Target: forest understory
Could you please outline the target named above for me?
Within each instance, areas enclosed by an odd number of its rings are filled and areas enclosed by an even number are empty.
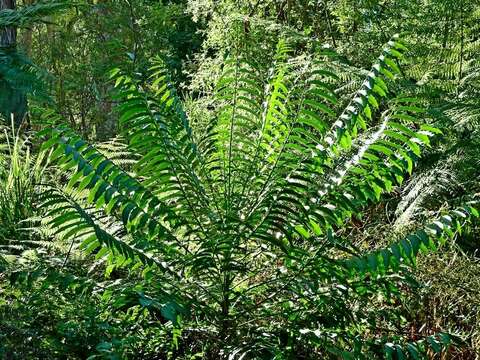
[[[225,359],[232,360],[385,359],[480,360],[480,1],[473,0],[0,0],[0,360],[50,359]]]

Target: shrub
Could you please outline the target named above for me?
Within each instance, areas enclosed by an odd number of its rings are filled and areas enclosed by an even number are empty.
[[[42,196],[48,225],[74,245],[107,260],[107,273],[124,267],[142,274],[150,289],[127,303],[131,306],[158,312],[171,328],[175,357],[202,352],[205,357],[254,358],[369,358],[383,354],[388,358],[410,356],[415,358],[432,351],[438,354],[459,340],[455,336],[439,333],[420,339],[403,332],[407,324],[401,312],[404,288],[416,286],[408,271],[420,251],[434,250],[461,230],[463,224],[479,213],[471,206],[452,211],[431,224],[385,248],[362,252],[347,239],[350,222],[361,218],[364,209],[405,180],[431,139],[440,132],[422,121],[425,115],[415,98],[395,94],[395,81],[401,74],[399,64],[406,49],[397,36],[388,43],[361,86],[341,112],[335,90],[334,54],[326,50],[319,53],[317,61],[307,64],[291,57],[289,47],[280,41],[270,72],[264,73],[254,60],[240,56],[240,48],[226,61],[208,123],[194,128],[161,63],[153,66],[150,81],[141,83],[118,70],[111,71],[119,92],[120,126],[132,152],[141,157],[128,173],[63,125],[43,132],[45,148],[55,147],[51,157],[70,179],[65,188],[48,188]]]

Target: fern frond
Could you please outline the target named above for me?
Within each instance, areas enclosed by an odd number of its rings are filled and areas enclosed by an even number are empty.
[[[352,271],[355,271],[363,274],[367,273],[384,273],[390,269],[395,269],[402,264],[415,264],[420,250],[424,252],[429,251],[436,251],[438,247],[444,245],[448,239],[453,239],[456,234],[460,233],[465,223],[479,217],[478,211],[475,207],[469,206],[452,211],[418,231],[395,243],[385,249],[380,250],[364,255],[346,260],[344,265]]]
[[[153,257],[143,250],[138,248],[124,239],[119,239],[103,228],[93,214],[88,213],[80,203],[72,196],[68,196],[66,192],[61,192],[56,189],[49,189],[42,194],[42,207],[47,209],[48,224],[56,229],[56,234],[62,234],[62,238],[72,241],[81,241],[80,247],[89,253],[97,249],[101,246],[105,249],[100,256],[104,256],[106,251],[112,251],[113,253],[122,256],[116,259],[118,263],[133,262],[140,262],[146,266],[151,266],[155,265],[168,272],[172,272],[166,264]]]
[[[418,341],[400,345],[401,344],[387,343],[383,347],[385,358],[391,360],[398,358],[403,358],[410,357],[414,359],[419,359],[421,356],[426,357],[430,353],[437,354],[441,354],[448,350],[454,346],[460,346],[464,343],[459,337],[449,334],[441,332],[427,337]]]
[[[188,218],[201,220],[212,215],[207,209],[210,201],[196,169],[200,161],[197,150],[197,146],[193,143],[186,116],[177,105],[178,101],[172,91],[163,89],[169,89],[168,82],[160,87],[160,83],[154,84],[154,89],[161,87],[155,92],[161,95],[158,102],[135,84],[131,78],[121,75],[117,77],[116,83],[125,87],[122,97],[123,101],[120,107],[121,116],[119,120],[125,134],[129,139],[129,145],[131,149],[141,156],[134,169],[138,176],[145,178],[142,184],[162,200],[170,204],[180,202],[184,204],[181,209]],[[118,72],[114,72],[112,76],[117,76]],[[165,80],[160,76],[160,81]]]
[[[85,142],[68,128],[57,128],[50,131],[50,138],[42,145],[47,148],[55,147],[50,159],[58,159],[57,163],[66,171],[75,169],[74,174],[68,184],[67,188],[75,188],[78,193],[86,189],[90,190],[87,202],[99,208],[103,207],[107,214],[116,215],[130,232],[145,230],[152,236],[164,237],[168,241],[176,241],[175,237],[170,229],[165,226],[164,221],[175,227],[178,220],[167,206],[139,183],[136,179],[129,175],[111,161],[100,154],[96,149]]]

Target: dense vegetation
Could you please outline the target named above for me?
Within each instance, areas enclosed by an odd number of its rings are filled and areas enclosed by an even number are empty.
[[[480,175],[480,3],[470,0],[212,1],[88,0],[70,1],[0,0],[0,359],[477,359],[480,355],[480,268],[478,255]]]

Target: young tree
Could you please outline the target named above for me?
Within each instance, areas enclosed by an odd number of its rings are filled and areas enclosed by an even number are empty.
[[[406,265],[414,265],[420,251],[434,250],[456,234],[469,218],[478,217],[478,210],[468,207],[455,210],[428,226],[383,248],[364,252],[348,240],[349,222],[366,214],[368,207],[403,183],[438,130],[422,122],[425,110],[416,106],[417,100],[393,92],[401,74],[398,63],[407,49],[396,36],[386,46],[348,105],[337,113],[338,100],[334,89],[339,77],[332,71],[329,51],[320,53],[318,62],[296,65],[285,42],[279,42],[271,69],[266,75],[256,63],[235,51],[226,61],[215,94],[215,107],[207,127],[197,127],[203,118],[192,118],[181,101],[161,60],[152,69],[151,82],[138,81],[117,69],[111,72],[119,91],[119,123],[131,151],[139,157],[128,173],[66,126],[45,129],[43,149],[54,149],[50,157],[69,178],[67,186],[50,187],[42,194],[45,224],[74,247],[108,260],[109,268],[142,269],[150,288],[131,304],[162,312],[162,316],[184,332],[181,346],[185,352],[200,331],[205,358],[285,359],[290,358],[325,358],[340,355],[345,359],[392,358],[393,351],[405,358],[408,350],[416,358],[430,351],[441,353],[456,340],[446,334],[431,335],[422,340],[383,333],[377,329],[395,329],[403,313],[398,303],[409,280],[403,273]]]

